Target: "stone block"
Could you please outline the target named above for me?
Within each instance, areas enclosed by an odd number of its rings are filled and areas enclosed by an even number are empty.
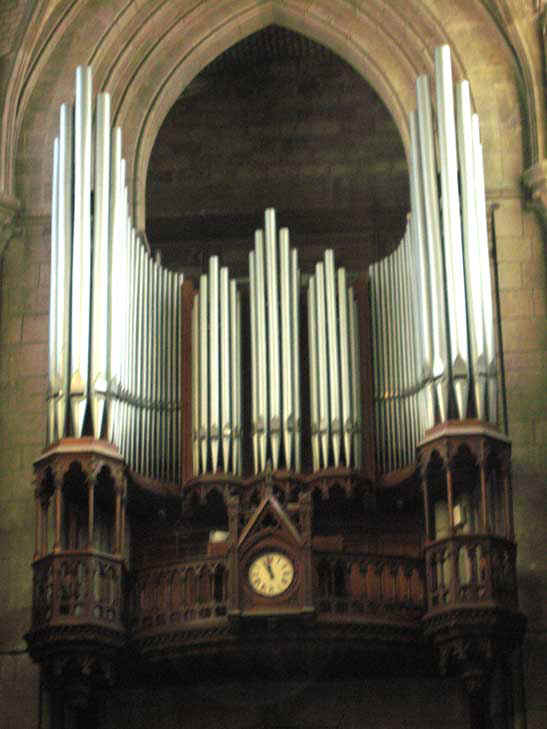
[[[34,375],[39,375],[47,371],[47,364],[48,348],[46,343],[32,343],[21,346],[18,355],[19,376]]]
[[[499,200],[499,207],[496,211],[495,216],[495,220],[496,238],[506,236],[522,236],[524,232],[522,202],[516,197],[513,199],[505,199]]]
[[[531,258],[531,244],[530,240],[523,237],[513,236],[497,236],[496,241],[498,262],[527,261]]]
[[[519,288],[522,286],[522,281],[521,264],[518,262],[500,262],[498,265],[498,277],[500,290]]]
[[[538,260],[533,260],[521,263],[522,269],[522,285],[528,288],[545,288],[546,282],[546,276],[545,269]]]
[[[534,313],[534,303],[529,291],[525,289],[503,289],[500,293],[500,308],[502,320],[513,318],[531,317]]]
[[[533,312],[534,316],[539,317],[543,317],[547,316],[547,292],[545,288],[538,288],[532,290],[533,308]]]
[[[13,344],[21,342],[22,332],[22,316],[12,316],[14,317],[2,319],[2,329],[1,333],[2,337],[2,342],[8,344]]]
[[[48,333],[49,317],[47,314],[29,315],[25,314],[23,321],[23,341],[27,343],[43,343],[48,341]]]
[[[502,321],[503,346],[505,351],[509,352],[513,350],[545,350],[547,342],[547,330],[543,319],[530,318],[524,319],[513,319]]]

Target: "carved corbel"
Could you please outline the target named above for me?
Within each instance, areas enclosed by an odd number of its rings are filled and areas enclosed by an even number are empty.
[[[0,195],[0,258],[1,260],[10,241],[15,237],[21,234],[22,230],[22,226],[20,216],[20,206],[18,201],[14,198],[3,195]]]
[[[529,206],[535,210],[544,226],[547,226],[547,158],[543,160],[527,170],[523,173],[522,178],[524,184],[529,194]]]

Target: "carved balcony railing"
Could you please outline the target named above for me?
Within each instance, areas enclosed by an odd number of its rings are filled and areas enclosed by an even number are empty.
[[[146,634],[167,631],[185,629],[200,625],[205,621],[224,619],[227,614],[227,588],[228,572],[225,560],[217,557],[209,557],[200,559],[189,560],[182,563],[140,570],[137,574],[133,594],[132,627],[134,635],[141,637]]]
[[[103,554],[75,551],[48,555],[34,562],[34,573],[32,627],[31,632],[50,627],[89,625],[124,632],[123,565],[122,559]]]
[[[356,620],[372,618],[383,618],[389,621],[419,621],[425,612],[425,588],[423,562],[417,559],[401,557],[355,554],[334,555],[325,553],[314,554],[315,602],[319,617],[335,617],[347,620]]]
[[[515,565],[516,549],[514,543],[501,537],[490,535],[458,535],[430,543],[425,549],[426,569],[428,584],[428,611],[432,612],[446,608],[478,603],[493,604],[512,610],[518,610]]]

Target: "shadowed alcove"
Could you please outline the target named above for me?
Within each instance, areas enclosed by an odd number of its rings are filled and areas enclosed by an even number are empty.
[[[154,250],[161,252],[164,265],[196,276],[212,254],[221,254],[221,259],[237,276],[245,273],[254,230],[263,224],[264,208],[276,207],[280,225],[288,226],[304,270],[320,258],[325,247],[335,247],[337,263],[359,272],[394,249],[403,234],[409,204],[408,171],[403,145],[396,124],[372,87],[353,69],[327,48],[279,26],[271,25],[233,45],[204,69],[184,90],[167,115],[154,143],[147,176],[147,236]]]

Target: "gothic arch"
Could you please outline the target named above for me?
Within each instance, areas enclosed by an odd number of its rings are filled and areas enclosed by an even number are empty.
[[[511,95],[508,105],[517,100],[513,54],[488,8],[479,2],[461,9],[448,0],[429,6],[417,0],[401,3],[371,0],[365,3],[346,0],[245,0],[193,2],[189,0],[146,0],[137,6],[127,0],[116,0],[100,8],[88,0],[62,0],[52,11],[45,2],[38,5],[19,53],[20,70],[9,87],[2,127],[3,156],[0,166],[0,186],[10,195],[16,190],[30,215],[49,213],[50,149],[56,130],[59,104],[72,97],[73,73],[77,63],[93,63],[96,90],[107,89],[112,95],[114,121],[122,126],[136,226],[144,228],[146,171],[152,145],[166,113],[191,79],[220,53],[244,37],[274,22],[329,47],[358,71],[376,89],[396,121],[406,147],[408,138],[407,113],[414,106],[414,80],[419,73],[431,72],[433,47],[447,41],[452,45],[456,77],[469,77],[484,127],[488,187],[498,189],[509,176],[514,189],[523,168],[521,118],[510,120],[516,135],[510,140],[511,176],[507,172],[496,142],[507,121],[502,110],[491,105],[489,83],[482,79],[485,55],[498,80],[503,78]],[[36,159],[36,148],[43,150],[40,159]],[[19,175],[15,181],[15,158]]]

